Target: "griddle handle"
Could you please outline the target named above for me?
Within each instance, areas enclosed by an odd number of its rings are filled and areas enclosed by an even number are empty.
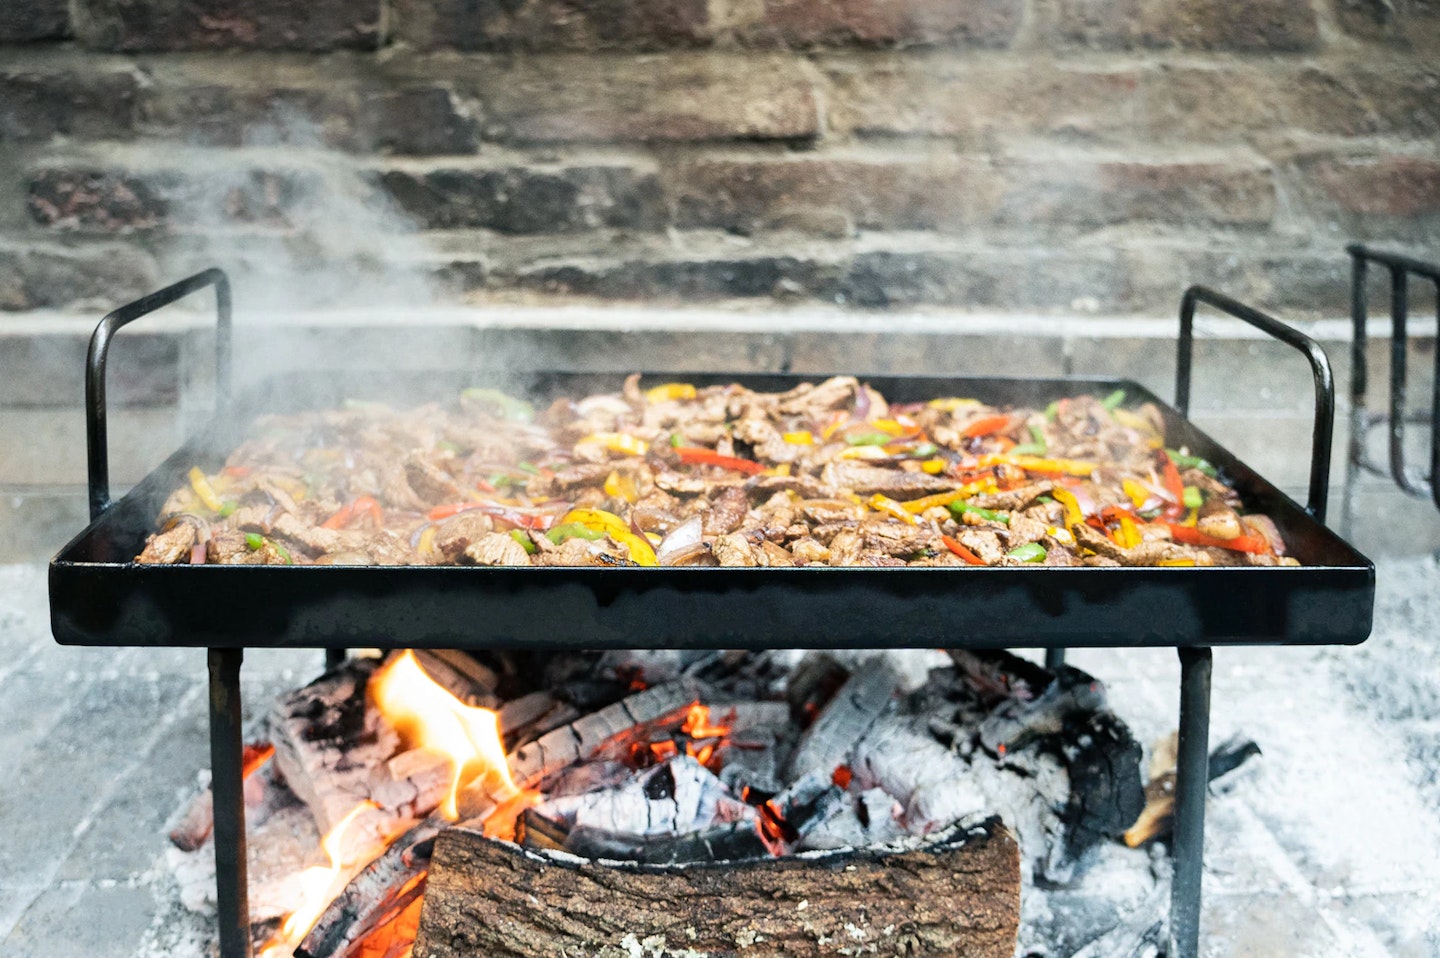
[[[1334,413],[1334,380],[1328,356],[1315,340],[1284,323],[1207,287],[1193,286],[1185,292],[1181,306],[1177,366],[1176,407],[1184,417],[1189,417],[1194,315],[1197,304],[1204,303],[1245,322],[1303,353],[1310,363],[1315,391],[1315,405],[1307,512],[1323,523],[1325,518],[1328,495]]]
[[[1371,249],[1361,244],[1352,244],[1346,248],[1352,259],[1352,320],[1354,328],[1352,343],[1352,409],[1364,410],[1367,384],[1366,365],[1366,327],[1368,316],[1368,264],[1373,261],[1389,270],[1391,287],[1391,355],[1388,429],[1389,461],[1392,478],[1403,491],[1418,498],[1430,498],[1440,508],[1440,393],[1440,384],[1433,392],[1431,404],[1431,462],[1428,488],[1412,480],[1405,461],[1404,438],[1407,415],[1407,391],[1409,278],[1412,274],[1433,283],[1440,298],[1440,267],[1405,256]],[[1351,463],[1359,463],[1363,457],[1361,419],[1352,416]],[[1440,350],[1435,362],[1440,372]]]
[[[90,517],[93,522],[110,506],[106,388],[106,370],[110,343],[115,333],[128,324],[173,303],[194,292],[211,286],[215,288],[217,317],[216,378],[217,406],[222,408],[229,403],[231,391],[231,286],[225,273],[217,268],[211,268],[112,311],[101,320],[91,338],[87,357],[86,384],[87,446]]]

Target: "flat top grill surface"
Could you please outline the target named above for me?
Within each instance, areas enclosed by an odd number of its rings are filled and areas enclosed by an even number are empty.
[[[194,465],[217,469],[259,412],[293,412],[358,399],[402,398],[397,404],[451,398],[468,385],[495,386],[536,399],[620,389],[623,374],[511,373],[499,378],[455,373],[307,374],[267,382],[171,457],[62,549],[50,566],[53,632],[61,644],[216,647],[440,647],[621,648],[1186,646],[1254,643],[1353,644],[1369,636],[1374,596],[1374,564],[1149,391],[1129,380],[861,377],[894,402],[920,401],[944,395],[971,396],[990,403],[1043,405],[1065,396],[1125,389],[1129,402],[1154,401],[1165,417],[1167,441],[1212,461],[1252,509],[1272,517],[1302,567],[1142,568],[638,568],[135,565],[162,502]],[[757,390],[781,391],[817,376],[671,373],[649,379],[682,379],[701,385],[737,382]]]

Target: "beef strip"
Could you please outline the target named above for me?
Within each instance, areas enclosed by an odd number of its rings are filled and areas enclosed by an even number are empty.
[[[448,562],[456,562],[476,543],[494,531],[494,523],[491,517],[477,511],[462,513],[436,524],[433,542],[435,550]],[[489,565],[510,563],[480,562],[471,557],[477,564]]]
[[[197,543],[197,528],[188,522],[177,522],[169,529],[149,537],[143,550],[136,560],[140,564],[171,564],[189,560],[192,548]]]
[[[755,550],[743,535],[734,533],[717,537],[712,544],[712,552],[721,566],[730,566],[753,567],[760,564]]]
[[[433,463],[428,461],[418,453],[413,453],[404,460],[404,470],[406,479],[411,489],[429,505],[438,505],[465,501],[471,499],[454,480],[450,475]]]
[[[952,490],[956,487],[953,481],[924,473],[914,473],[866,465],[853,461],[843,460],[827,464],[822,472],[822,481],[832,487],[848,489],[862,496],[878,493],[897,500],[908,500]]]
[[[487,532],[482,534],[465,548],[461,554],[464,562],[485,566],[524,566],[530,564],[530,557],[524,548],[508,533]]]
[[[712,500],[712,508],[703,518],[703,532],[707,535],[722,535],[733,532],[744,523],[749,507],[749,499],[742,488],[731,486],[720,490]]]
[[[1021,488],[995,493],[983,493],[975,495],[966,500],[969,504],[990,510],[1005,511],[1023,509],[1030,505],[1041,496],[1049,494],[1054,488],[1054,482],[1042,481]]]

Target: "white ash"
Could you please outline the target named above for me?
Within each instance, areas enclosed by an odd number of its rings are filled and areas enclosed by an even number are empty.
[[[736,799],[713,773],[689,756],[679,756],[632,777],[622,787],[546,800],[536,807],[538,813],[572,827],[580,826],[639,836],[680,835],[701,830],[711,825],[754,819],[757,815],[752,807]]]

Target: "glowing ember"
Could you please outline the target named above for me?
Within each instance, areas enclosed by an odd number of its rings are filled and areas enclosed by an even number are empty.
[[[265,947],[259,958],[280,958],[291,954],[294,947],[300,943],[330,903],[343,889],[348,877],[343,859],[344,838],[347,829],[361,813],[380,807],[367,800],[359,804],[342,818],[322,840],[321,845],[331,863],[327,866],[314,866],[301,873],[302,903],[284,922],[280,931]]]
[[[463,788],[483,778],[486,790],[499,804],[508,804],[523,794],[511,778],[495,711],[465,705],[430,677],[408,649],[374,675],[370,683],[376,704],[385,718],[416,746],[427,748],[448,756],[454,765],[454,776],[449,794],[440,807],[441,814],[453,821],[459,818],[458,795]]]
[[[730,733],[729,725],[711,725],[710,708],[696,701],[691,705],[684,722],[681,727],[681,732],[689,736],[693,739],[701,739],[715,737],[722,737]]]

